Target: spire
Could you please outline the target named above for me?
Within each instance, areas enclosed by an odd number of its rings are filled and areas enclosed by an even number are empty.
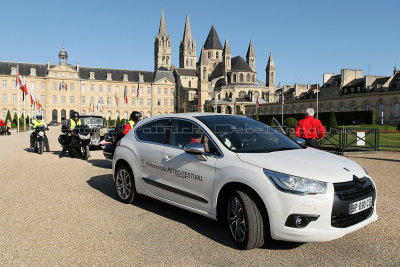
[[[231,52],[230,47],[228,42],[228,38],[226,38],[223,51],[223,55],[231,54]]]
[[[158,36],[166,36],[166,29],[165,22],[164,13],[162,9],[162,13],[160,23],[159,32]]]
[[[251,39],[250,42],[246,56],[246,58],[253,57],[254,59],[255,55],[254,50]]]
[[[192,39],[192,37],[190,24],[188,12],[186,18],[184,33],[183,38],[184,41],[186,38],[190,40]]]
[[[204,45],[204,47],[206,50],[211,49],[218,49],[222,50],[222,46],[220,40],[216,31],[214,27],[213,25],[210,31],[208,36]]]
[[[267,65],[266,69],[268,70],[269,69],[275,69],[275,65],[272,57],[272,53],[270,53],[270,55]]]

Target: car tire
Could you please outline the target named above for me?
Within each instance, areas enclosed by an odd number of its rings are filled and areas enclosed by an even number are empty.
[[[128,204],[130,204],[136,201],[139,197],[138,193],[136,191],[134,177],[131,170],[126,164],[122,164],[117,168],[115,178],[115,187],[118,198],[121,202]]]
[[[240,188],[232,191],[228,198],[228,201],[226,207],[226,222],[234,242],[238,248],[245,250],[256,248],[263,246],[266,236],[265,227],[267,222],[265,213],[259,197],[253,192],[246,189]]]

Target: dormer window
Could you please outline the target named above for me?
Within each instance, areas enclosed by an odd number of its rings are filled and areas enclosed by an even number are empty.
[[[30,68],[30,76],[36,76],[36,69],[34,68]]]
[[[112,74],[111,73],[107,73],[107,80],[112,80]]]
[[[94,72],[90,72],[90,79],[93,80],[95,79],[95,73]]]
[[[125,74],[123,76],[123,81],[128,82],[128,76],[129,75]]]
[[[12,67],[11,70],[11,75],[17,75],[17,68],[16,67]]]

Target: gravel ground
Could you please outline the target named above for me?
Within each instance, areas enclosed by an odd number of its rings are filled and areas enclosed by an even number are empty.
[[[111,161],[105,160],[101,150],[91,151],[89,162],[74,158],[58,158],[61,148],[57,140],[61,130],[57,127],[52,127],[48,134],[51,151],[39,156],[29,148],[29,133],[12,134],[8,137],[0,136],[0,160],[1,164],[0,185],[0,266],[41,265],[50,266],[69,265],[93,266],[102,265],[181,265],[258,266],[262,265],[275,266],[287,265],[296,266],[326,265],[375,266],[400,266],[400,229],[399,225],[400,153],[390,152],[383,152],[353,156],[349,157],[363,166],[376,181],[378,192],[378,210],[379,220],[356,232],[334,241],[322,243],[295,244],[286,242],[274,242],[264,248],[247,251],[241,251],[236,249],[227,232],[216,222],[151,199],[146,198],[136,205],[125,205],[116,200],[111,173]]]

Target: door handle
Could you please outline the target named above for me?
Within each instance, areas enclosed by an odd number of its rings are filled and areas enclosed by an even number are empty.
[[[173,160],[172,156],[165,156],[164,158],[166,162],[169,162]]]

